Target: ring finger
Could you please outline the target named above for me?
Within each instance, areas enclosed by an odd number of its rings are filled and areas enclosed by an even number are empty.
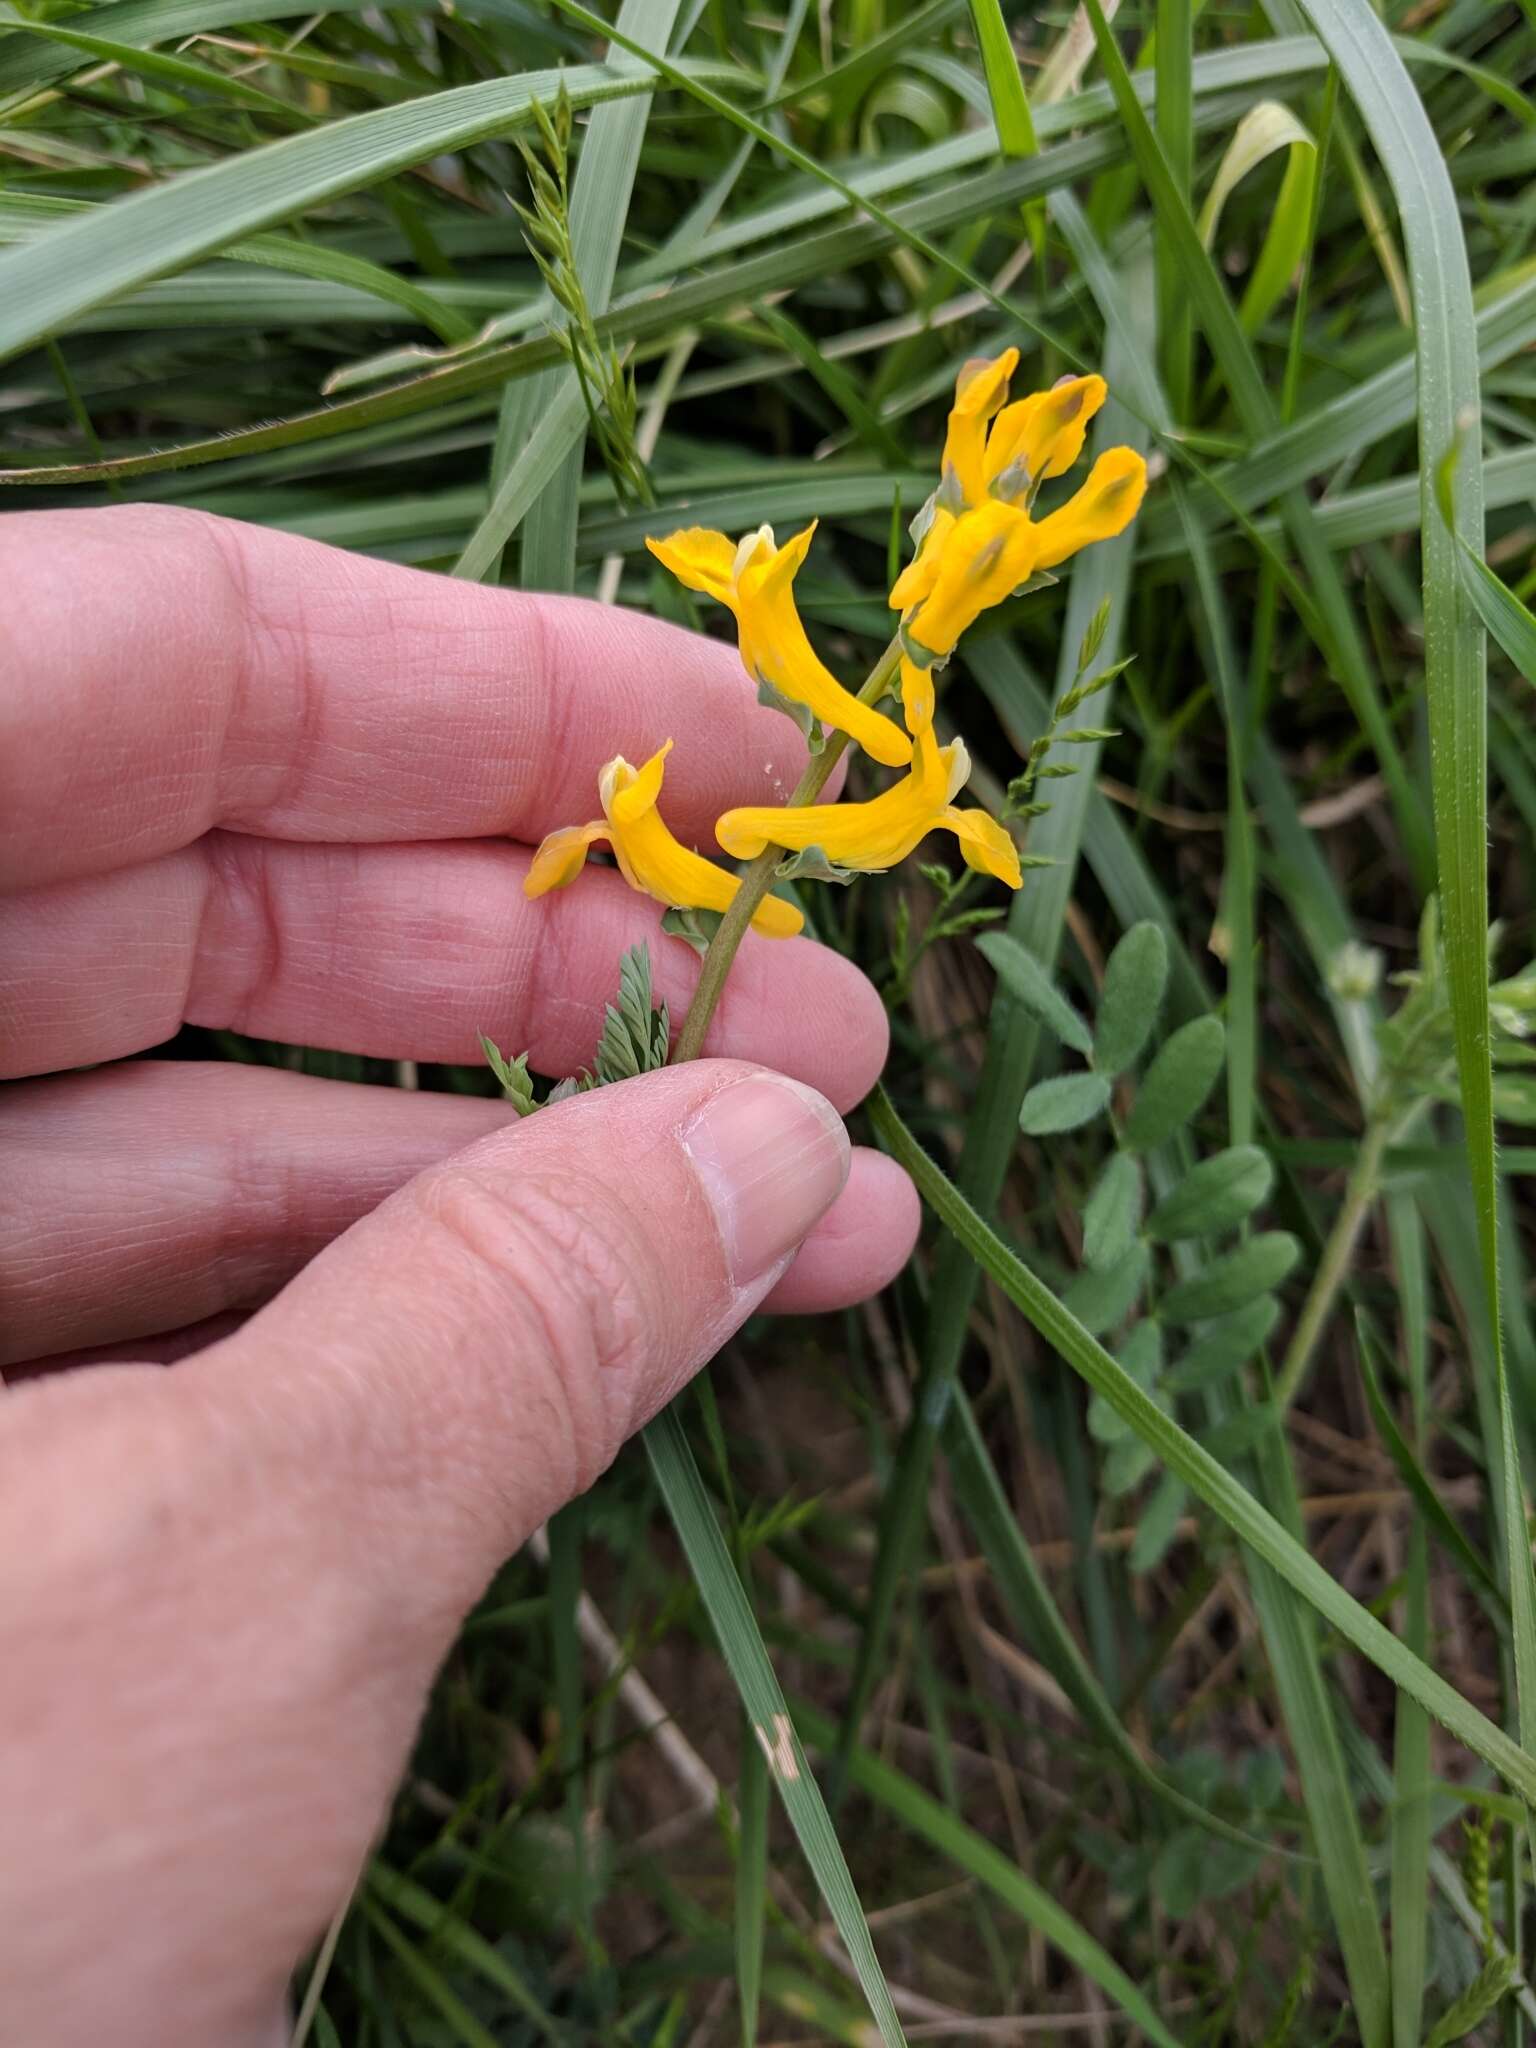
[[[0,1296],[8,1305],[0,1337],[0,1367],[108,1343],[119,1346],[262,1303],[323,1247],[412,1175],[506,1123],[510,1111],[495,1101],[324,1082],[265,1068],[137,1061],[105,1073],[20,1084],[6,1091],[0,1116],[10,1171],[0,1192]],[[792,1312],[844,1306],[883,1286],[906,1259],[916,1230],[916,1199],[903,1173],[881,1155],[856,1151],[849,1181],[765,1306]]]

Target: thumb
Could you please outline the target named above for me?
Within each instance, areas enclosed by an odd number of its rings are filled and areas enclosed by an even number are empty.
[[[429,1683],[462,1615],[505,1556],[561,1503],[583,1487],[760,1302],[846,1179],[849,1143],[832,1106],[803,1085],[748,1065],[702,1061],[579,1096],[502,1130],[414,1179],[322,1253],[237,1335],[173,1369],[100,1368],[17,1389],[0,1425],[0,1587],[17,1685],[0,1714],[0,1810],[7,1812],[17,1896],[0,1868],[0,1917],[35,1931],[24,1955],[0,1960],[0,2005],[36,2021],[25,2038],[138,2047],[174,2034],[244,2043],[273,2040],[287,1973],[345,1896],[400,1773]]]
[[[428,1535],[445,1544],[436,1562],[444,1603],[457,1613],[506,1554],[562,1503],[591,1484],[623,1443],[697,1371],[770,1291],[805,1236],[843,1188],[851,1154],[836,1110],[808,1086],[760,1068],[714,1060],[644,1076],[567,1100],[499,1131],[416,1178],[313,1261],[268,1309],[194,1364],[209,1389],[250,1397],[286,1452],[320,1462],[330,1477],[408,1513],[418,1570]]]

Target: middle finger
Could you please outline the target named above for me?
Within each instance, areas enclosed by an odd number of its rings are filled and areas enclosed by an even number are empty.
[[[607,869],[591,868],[567,891],[529,902],[521,890],[530,857],[525,849],[490,840],[402,846],[306,847],[220,832],[134,869],[35,888],[0,901],[0,1074],[38,1074],[120,1057],[170,1039],[183,1021],[375,1057],[478,1063],[482,1031],[547,1074],[569,1074],[589,1063],[625,948],[648,941],[657,991],[679,1023],[697,978],[698,959],[683,941],[659,933],[660,910]],[[883,1006],[862,973],[830,950],[805,939],[769,940],[747,934],[705,1048],[715,1054],[765,1062],[813,1085],[844,1109],[866,1094],[882,1066],[888,1034]]]

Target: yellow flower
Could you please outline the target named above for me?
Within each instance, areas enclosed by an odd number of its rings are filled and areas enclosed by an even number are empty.
[[[905,858],[934,828],[954,831],[966,864],[1017,889],[1023,881],[1017,853],[1006,831],[984,811],[957,809],[952,802],[969,777],[970,762],[962,740],[940,748],[930,723],[915,730],[913,765],[908,775],[869,802],[775,808],[745,808],[728,811],[717,822],[716,835],[721,847],[737,858],[752,858],[770,844],[794,851],[817,847],[837,866],[860,871],[881,872]]]
[[[1136,513],[1145,490],[1145,462],[1129,447],[1101,455],[1084,487],[1062,508],[1037,524],[1030,514],[1040,483],[1065,474],[1081,457],[1088,425],[1106,401],[1108,387],[1099,375],[1074,376],[1008,405],[1001,404],[1018,355],[1011,348],[995,359],[967,362],[959,375],[944,448],[941,482],[928,507],[916,555],[891,589],[889,603],[902,614],[903,644],[916,667],[943,661],[980,613],[1005,599],[1037,571],[1052,568],[1083,547],[1119,533]],[[918,705],[918,718],[931,714],[931,688],[906,695],[904,669],[904,701]]]
[[[932,528],[923,551],[891,592],[891,604],[903,610],[903,639],[935,658],[948,657],[961,635],[983,611],[1006,599],[1037,568],[1039,531],[1026,512],[1001,500],[990,499],[960,515],[934,541]]]
[[[1054,567],[1086,546],[1119,535],[1135,516],[1146,492],[1146,463],[1140,455],[1126,446],[1108,450],[1096,460],[1085,483],[1062,507],[1035,526],[1038,549],[1033,567],[1043,570]]]
[[[1065,474],[1081,457],[1088,425],[1105,402],[1108,388],[1101,376],[1089,375],[1065,379],[1047,391],[1037,392],[1004,408],[997,418],[986,444],[984,471],[987,488],[999,495],[1015,499],[1040,481]]]
[[[598,779],[604,817],[580,827],[561,828],[546,837],[536,851],[524,884],[525,895],[532,899],[570,884],[581,870],[593,841],[608,840],[627,883],[667,906],[726,911],[740,883],[715,864],[680,844],[665,825],[657,807],[666,757],[674,743],[670,740],[638,770],[620,755],[604,766]],[[767,936],[790,937],[801,930],[804,916],[793,905],[769,894],[753,914],[752,927]]]
[[[647,547],[682,583],[729,606],[738,623],[740,655],[750,677],[774,695],[807,709],[812,717],[849,735],[875,759],[889,766],[904,766],[911,757],[910,744],[898,726],[847,691],[821,662],[812,647],[796,607],[792,582],[808,551],[816,521],[780,547],[766,524],[734,545],[724,534],[700,528],[683,529],[662,540],[647,538]]]

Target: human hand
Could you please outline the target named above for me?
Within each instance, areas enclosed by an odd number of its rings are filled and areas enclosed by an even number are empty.
[[[72,1365],[14,1386],[0,1402],[0,1814],[0,2031],[21,2044],[276,2043],[289,1970],[348,1892],[399,1773],[434,1669],[489,1574],[554,1509],[581,1489],[754,1308],[825,1309],[878,1289],[911,1250],[916,1198],[889,1161],[849,1149],[837,1116],[871,1086],[886,1050],[882,1007],[855,968],[809,941],[747,939],[701,1061],[571,1100],[519,1125],[492,1102],[327,1083],[259,1067],[146,1062],[63,1075],[165,1041],[183,1020],[387,1058],[474,1061],[480,1029],[561,1073],[588,1059],[623,948],[649,935],[659,991],[680,1016],[698,964],[616,874],[592,874],[571,894],[525,903],[526,845],[589,806],[600,762],[678,736],[666,806],[679,837],[704,846],[723,807],[783,798],[803,763],[791,724],[757,706],[732,653],[661,624],[581,603],[484,591],[188,513],[139,508],[0,521],[0,1057],[16,1084],[2,1102],[8,1171],[0,1204],[1,1363]]]

